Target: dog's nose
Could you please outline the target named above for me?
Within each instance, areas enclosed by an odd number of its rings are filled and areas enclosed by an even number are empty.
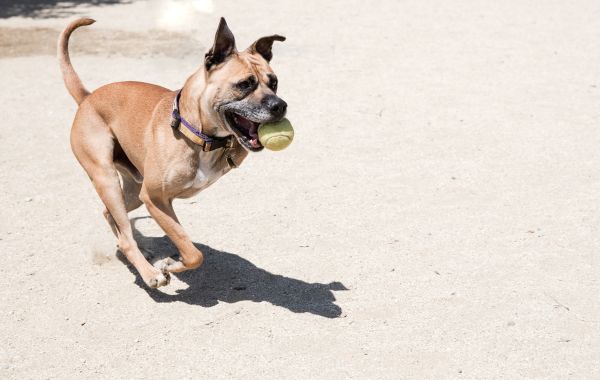
[[[287,107],[287,103],[283,100],[276,96],[272,95],[264,98],[263,100],[266,106],[274,117],[281,117],[285,114]]]

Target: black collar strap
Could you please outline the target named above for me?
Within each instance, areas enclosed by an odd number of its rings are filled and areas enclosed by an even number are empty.
[[[181,90],[179,90],[174,100],[171,121],[171,127],[177,130],[193,142],[202,147],[202,150],[206,152],[222,148],[229,148],[233,147],[235,136],[230,136],[222,138],[218,137],[210,136],[204,134],[181,116],[179,110],[179,101],[181,94]]]

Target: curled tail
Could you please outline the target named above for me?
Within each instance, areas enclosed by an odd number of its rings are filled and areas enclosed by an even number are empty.
[[[83,85],[79,77],[75,71],[70,61],[68,50],[68,41],[72,32],[79,27],[93,24],[95,20],[88,18],[79,18],[79,19],[72,21],[62,32],[59,37],[57,47],[57,55],[65,84],[66,87],[70,94],[79,105],[90,93]]]

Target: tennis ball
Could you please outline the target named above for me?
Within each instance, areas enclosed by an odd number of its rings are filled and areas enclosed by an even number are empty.
[[[258,133],[260,143],[268,149],[274,151],[279,151],[284,149],[291,144],[294,136],[294,130],[289,120],[285,118],[275,123],[264,123],[259,126]]]

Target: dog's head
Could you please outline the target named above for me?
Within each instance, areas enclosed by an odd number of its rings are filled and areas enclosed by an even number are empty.
[[[236,48],[234,36],[222,17],[218,27],[213,47],[206,53],[204,65],[205,79],[205,86],[201,96],[201,108],[211,113],[208,120],[212,128],[218,128],[217,135],[235,135],[240,143],[248,150],[255,152],[264,149],[258,139],[258,128],[261,123],[279,121],[285,116],[287,105],[285,101],[277,96],[278,79],[268,63],[272,57],[272,45],[274,41],[284,41],[285,37],[274,35],[260,38],[244,51],[238,52]]]

